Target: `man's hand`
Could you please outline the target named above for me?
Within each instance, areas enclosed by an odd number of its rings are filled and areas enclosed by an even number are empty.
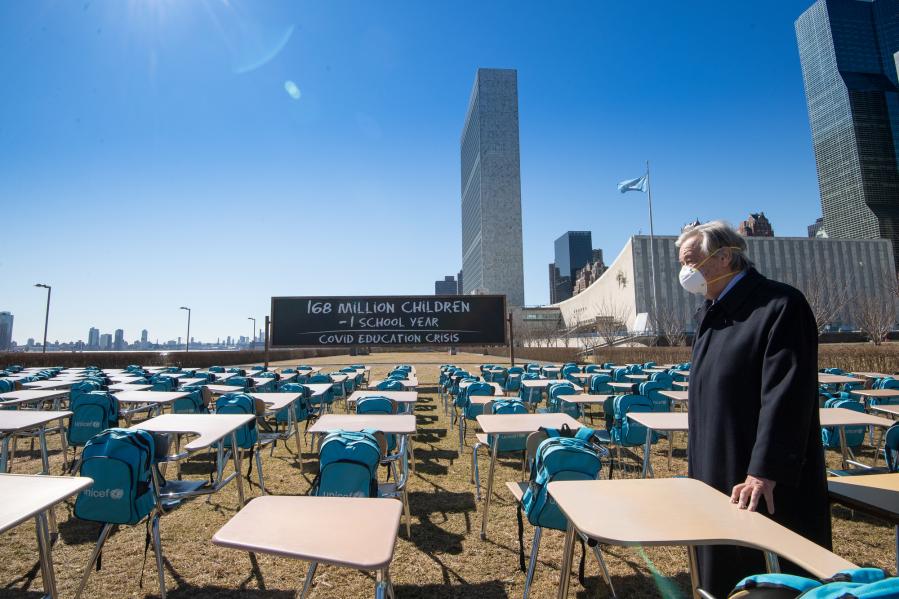
[[[767,479],[747,475],[746,480],[742,483],[737,485],[733,488],[731,497],[732,503],[738,503],[741,510],[749,508],[749,511],[757,511],[759,501],[761,497],[765,498],[767,508],[770,514],[774,514],[775,509],[774,504],[773,491],[777,482]]]

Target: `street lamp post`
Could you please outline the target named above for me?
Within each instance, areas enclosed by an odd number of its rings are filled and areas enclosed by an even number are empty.
[[[247,318],[253,322],[253,326],[251,339],[252,339],[251,345],[251,349],[255,349],[256,331],[256,319],[252,317]]]
[[[186,352],[189,352],[190,334],[190,330],[191,308],[183,306],[179,308],[182,310],[186,310],[188,314],[187,321],[187,327],[186,348]]]
[[[47,332],[49,315],[49,311],[51,291],[51,286],[39,283],[34,286],[47,289],[47,298],[45,316],[45,322],[43,340],[43,346],[42,353],[46,353],[47,343]]]

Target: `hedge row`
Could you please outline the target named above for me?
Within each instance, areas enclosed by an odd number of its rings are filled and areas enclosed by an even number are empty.
[[[819,367],[838,367],[848,371],[856,371],[894,373],[899,372],[899,344],[888,343],[877,346],[870,344],[838,343],[840,344],[820,344],[819,349]],[[661,363],[676,363],[690,360],[691,348],[687,347],[608,347],[595,349],[592,361],[596,363],[612,362],[617,364],[654,362]],[[532,360],[559,363],[571,361],[575,362],[583,360],[578,355],[578,350],[569,348],[521,348],[515,347],[515,360]],[[508,348],[491,347],[483,350],[486,354],[508,357]]]
[[[116,352],[50,352],[46,353],[18,352],[0,352],[0,367],[10,364],[18,364],[25,367],[62,365],[72,367],[93,365],[103,368],[122,368],[130,364],[138,364],[146,366],[163,366],[204,367],[212,365],[233,365],[257,363],[265,363],[265,351],[261,350],[233,351]],[[346,349],[272,349],[269,353],[269,361],[299,360],[307,358],[347,354]]]

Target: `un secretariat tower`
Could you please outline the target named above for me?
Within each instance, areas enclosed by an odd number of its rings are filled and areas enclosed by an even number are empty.
[[[461,137],[461,175],[463,294],[477,292],[506,295],[508,306],[522,306],[524,302],[519,147],[517,72],[511,69],[478,69],[471,94],[465,123]]]

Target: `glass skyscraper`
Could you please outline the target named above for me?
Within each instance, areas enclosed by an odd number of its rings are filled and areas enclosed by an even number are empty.
[[[795,24],[817,167],[825,231],[830,238],[888,238],[892,244],[894,256],[899,256],[899,121],[899,81],[895,55],[899,48],[899,0],[818,0],[798,18]]]
[[[557,303],[573,296],[573,285],[576,278],[576,272],[590,262],[593,254],[592,241],[592,235],[590,231],[568,231],[554,241],[554,264],[550,266],[550,303]]]
[[[463,273],[462,294],[477,292],[506,295],[508,306],[520,306],[524,304],[519,148],[517,71],[509,69],[478,69],[471,94],[466,118],[460,141]]]

